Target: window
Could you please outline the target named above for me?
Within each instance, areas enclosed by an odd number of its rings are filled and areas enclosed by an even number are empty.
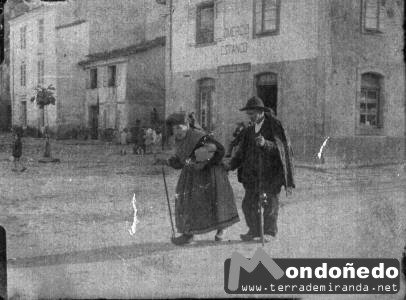
[[[92,68],[94,69],[90,69],[90,88],[93,89],[97,88],[97,68]]]
[[[108,122],[107,121],[107,110],[105,109],[107,109],[106,107],[103,111],[103,128],[106,129],[107,127]]]
[[[277,34],[279,30],[280,6],[280,0],[254,0],[254,8],[255,12],[254,13],[255,35],[259,36],[262,35]]]
[[[38,84],[39,86],[43,86],[44,84],[44,60],[42,59],[37,62],[37,72]]]
[[[27,27],[25,26],[24,26],[20,28],[20,45],[21,49],[25,49],[26,47],[26,31]]]
[[[211,130],[212,128],[211,120],[212,112],[213,99],[214,85],[214,79],[207,78],[205,79],[201,79],[198,83],[198,95],[199,117],[199,121],[201,126],[206,130]]]
[[[363,28],[364,32],[380,32],[383,28],[384,5],[384,0],[363,0],[362,16],[363,24]]]
[[[43,43],[44,41],[44,19],[40,19],[39,21],[38,19],[38,41],[39,43]]]
[[[116,86],[116,66],[109,66],[108,69],[108,86],[112,87]]]
[[[20,67],[20,85],[22,86],[26,86],[26,64],[24,63],[22,63]]]
[[[208,3],[197,6],[196,35],[196,43],[199,44],[213,43],[214,39],[214,3]]]
[[[359,105],[359,124],[364,127],[374,128],[378,128],[382,126],[382,121],[380,116],[381,106],[381,88],[382,76],[378,74],[372,73],[366,73],[362,75],[361,84],[361,91]]]

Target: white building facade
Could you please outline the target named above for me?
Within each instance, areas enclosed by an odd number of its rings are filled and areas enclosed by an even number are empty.
[[[10,20],[10,90],[12,106],[12,122],[14,126],[38,129],[46,123],[52,132],[61,137],[68,135],[73,130],[87,130],[92,123],[89,107],[94,103],[88,103],[87,91],[89,88],[87,84],[91,75],[89,69],[83,68],[79,63],[87,60],[96,54],[114,51],[142,43],[149,39],[154,39],[157,35],[163,36],[164,18],[153,6],[163,9],[160,5],[144,0],[140,1],[124,0],[111,1],[103,0],[72,0],[49,5],[45,4],[39,6],[22,15]],[[34,88],[39,85],[45,87],[52,85],[55,89],[56,105],[50,105],[45,113],[38,108],[35,103],[31,103],[30,99],[34,94]],[[122,66],[120,65],[115,68],[100,68],[100,73],[97,80],[101,80],[101,84],[114,74],[116,83],[121,82]],[[111,93],[107,95],[107,103],[123,91],[115,87]]]

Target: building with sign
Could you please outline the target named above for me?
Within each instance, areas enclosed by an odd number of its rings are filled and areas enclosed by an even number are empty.
[[[323,142],[329,137],[323,152],[323,162],[335,164],[368,163],[403,159],[405,138],[405,80],[403,56],[403,1],[383,0],[219,0],[209,1],[192,0],[188,1],[166,1],[167,8],[173,12],[169,19],[167,34],[167,114],[177,110],[195,111],[199,122],[224,143],[230,142],[236,122],[247,119],[239,110],[253,94],[262,98],[267,106],[273,109],[290,134],[296,158],[302,161],[319,162],[317,155]]]
[[[126,126],[127,117],[124,112],[120,114],[121,110],[118,102],[126,102],[128,98],[126,92],[127,78],[136,78],[127,74],[121,64],[116,66],[118,60],[123,63],[129,55],[145,51],[145,47],[158,44],[163,47],[164,16],[160,14],[164,8],[155,2],[126,0],[109,1],[105,0],[73,0],[60,2],[39,2],[38,6],[32,7],[29,11],[10,20],[10,90],[12,106],[13,125],[19,125],[25,128],[34,128],[39,129],[46,124],[61,137],[72,135],[79,130],[90,129],[96,138],[98,129],[107,129],[102,127],[104,123],[111,129],[121,129]],[[51,85],[55,87],[56,105],[50,105],[46,114],[30,101],[34,93],[34,88],[39,85],[45,87]],[[160,73],[164,73],[164,56],[158,51],[152,52],[156,57],[146,57],[152,61],[157,60],[161,65]],[[100,102],[94,102],[89,90],[100,94]],[[143,102],[136,109],[144,109],[146,100],[142,97],[130,100]],[[99,120],[99,113],[106,114],[105,119],[110,121]],[[105,101],[112,105],[99,108]],[[164,106],[164,96],[160,100],[160,106]],[[155,99],[151,103],[150,111],[156,103]],[[91,87],[90,83],[97,85]],[[104,107],[108,107],[105,113]]]

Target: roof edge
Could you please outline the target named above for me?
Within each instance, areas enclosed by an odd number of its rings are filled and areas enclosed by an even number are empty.
[[[166,41],[165,35],[151,40],[145,41],[138,44],[132,45],[127,47],[116,49],[110,50],[112,51],[102,52],[87,55],[89,59],[78,62],[79,66],[85,66],[92,63],[99,61],[111,59],[133,55],[137,53],[143,52],[159,46],[164,46]]]

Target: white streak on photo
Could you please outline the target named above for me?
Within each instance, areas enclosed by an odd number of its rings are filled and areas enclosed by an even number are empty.
[[[330,137],[327,137],[321,146],[319,151],[317,155],[319,160],[320,158],[321,160],[321,156],[324,149]]]
[[[137,219],[137,215],[136,198],[134,193],[132,200],[132,204],[134,211],[134,216],[133,223],[130,229],[128,230],[131,236],[134,236],[136,232],[136,227],[139,222],[138,217]]]

